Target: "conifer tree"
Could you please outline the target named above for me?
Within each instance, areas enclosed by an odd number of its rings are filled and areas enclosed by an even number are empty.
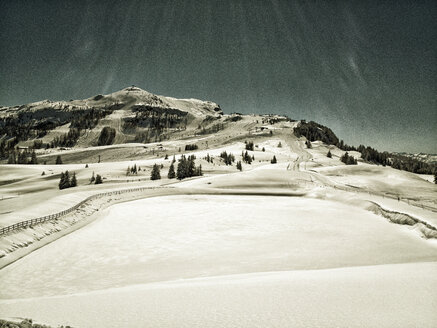
[[[276,159],[275,155],[274,155],[271,161],[271,164],[276,164],[277,163],[277,159]]]
[[[91,183],[95,182],[96,178],[95,177],[94,171],[93,170],[92,177],[90,179],[90,183]]]
[[[76,187],[77,185],[77,181],[76,176],[74,171],[70,182],[70,187]]]
[[[56,164],[59,164],[57,165],[62,164],[63,164],[62,160],[60,155],[58,155],[56,159]]]
[[[64,189],[65,181],[65,176],[64,172],[61,172],[60,180],[58,185],[60,190]]]
[[[175,178],[176,176],[174,168],[174,164],[172,162],[169,168],[168,174],[168,178],[171,179]]]
[[[331,155],[330,149],[327,154],[328,159],[329,158],[332,158],[332,153]]]
[[[101,184],[103,183],[102,178],[98,173],[95,178],[95,184]]]
[[[236,165],[237,169],[240,171],[242,171],[242,165],[241,161],[238,161]]]
[[[160,173],[160,169],[158,165],[156,164],[154,164],[151,174],[151,180],[157,180],[161,179]]]

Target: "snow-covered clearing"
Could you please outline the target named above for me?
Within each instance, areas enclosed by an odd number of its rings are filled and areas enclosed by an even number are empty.
[[[416,237],[407,227],[395,225],[365,210],[336,202],[294,197],[200,196],[170,196],[141,200],[115,205],[103,211],[98,220],[34,252],[0,271],[0,316],[30,316],[43,322],[92,327],[117,327],[124,320],[133,320],[131,325],[175,326],[179,319],[183,326],[239,326],[264,326],[270,319],[273,326],[282,327],[303,325],[312,315],[313,325],[332,323],[344,327],[357,314],[359,324],[367,311],[376,310],[382,326],[396,326],[402,307],[411,306],[410,312],[402,315],[405,320],[415,320],[419,313],[424,327],[434,320],[429,303],[437,301],[433,293],[422,294],[427,303],[409,302],[402,299],[402,293],[417,299],[417,289],[436,288],[435,264],[388,266],[382,264],[437,261],[437,243]],[[391,302],[400,302],[396,307],[392,304],[383,309],[376,306],[375,301],[382,306],[387,300],[378,299],[384,293],[390,294]],[[382,267],[312,271],[301,270],[378,265]],[[417,273],[422,277],[422,283],[403,284]],[[326,306],[317,309],[323,315],[315,316],[316,307],[310,306],[316,298],[321,298],[315,303]],[[216,316],[206,320],[205,313],[211,313],[216,303]],[[223,276],[194,282],[186,279]],[[150,284],[165,281],[177,281],[173,283]],[[67,309],[80,309],[81,315]],[[112,313],[117,306],[125,310]],[[78,293],[83,293],[76,296],[60,296]],[[256,304],[265,310],[255,310]]]

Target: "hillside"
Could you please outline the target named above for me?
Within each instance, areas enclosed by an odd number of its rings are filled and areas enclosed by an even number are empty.
[[[107,95],[98,95],[84,100],[56,101],[46,100],[20,106],[0,108],[0,141],[5,143],[4,148],[10,149],[14,146],[24,147],[33,145],[36,140],[40,148],[56,146],[70,147],[74,146],[83,147],[98,145],[100,133],[104,127],[112,128],[116,136],[108,143],[115,144],[137,141],[144,142],[164,140],[173,134],[183,131],[191,131],[201,127],[208,128],[213,122],[221,117],[222,111],[218,105],[212,102],[193,99],[179,99],[155,95],[136,87],[130,87]]]
[[[75,327],[118,327],[127,321],[139,327],[148,320],[159,326],[179,327],[181,320],[195,327],[213,317],[230,326],[241,326],[238,317],[242,313],[251,319],[243,327],[263,327],[273,325],[280,327],[333,326],[346,327],[367,309],[358,326],[366,326],[371,310],[372,326],[395,327],[400,325],[434,327],[435,316],[432,305],[436,297],[429,292],[436,289],[435,271],[437,258],[437,187],[431,174],[418,174],[435,166],[386,153],[364,146],[348,146],[328,128],[314,122],[296,121],[284,116],[224,114],[217,104],[193,99],[184,100],[154,95],[133,86],[111,94],[67,102],[42,102],[1,110],[3,159],[0,165],[0,318],[28,318],[54,326],[69,324]],[[387,307],[386,295],[390,295],[391,306]],[[166,315],[179,308],[177,315]],[[341,318],[336,314],[342,308]]]

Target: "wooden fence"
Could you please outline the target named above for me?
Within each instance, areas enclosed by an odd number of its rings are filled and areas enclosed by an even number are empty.
[[[33,225],[57,219],[70,213],[76,210],[85,203],[94,199],[100,198],[106,196],[116,195],[133,192],[155,189],[161,189],[169,187],[139,187],[141,188],[136,188],[119,190],[106,192],[93,195],[88,197],[82,201],[75,205],[67,209],[57,213],[36,218],[19,222],[12,225],[0,228],[0,236],[7,234],[10,232],[20,229],[33,226]]]

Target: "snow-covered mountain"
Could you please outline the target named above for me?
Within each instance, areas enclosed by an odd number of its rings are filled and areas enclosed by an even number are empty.
[[[223,113],[219,105],[213,102],[194,99],[179,99],[156,95],[137,87],[133,86],[107,95],[97,95],[83,100],[57,101],[45,100],[19,106],[0,108],[0,140],[18,140],[22,146],[39,138],[44,144],[53,142],[56,137],[60,138],[60,146],[66,144],[62,139],[70,132],[68,145],[88,146],[97,144],[101,132],[104,127],[108,127],[115,136],[110,143],[121,143],[134,141],[147,142],[165,139],[179,131],[193,130],[206,127],[221,117]]]

